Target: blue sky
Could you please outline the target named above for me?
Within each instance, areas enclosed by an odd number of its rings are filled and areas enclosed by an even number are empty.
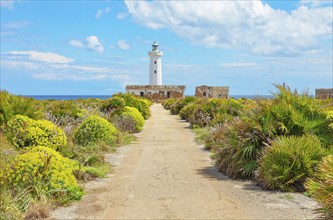
[[[195,85],[230,86],[230,95],[264,95],[274,91],[273,83],[285,83],[291,87],[300,91],[308,90],[313,95],[315,88],[333,88],[332,51],[332,1],[250,1],[80,1],[1,1],[1,88],[15,94],[28,95],[106,95],[125,91],[125,84],[148,84],[149,76],[149,59],[147,54],[153,42],[158,42],[164,54],[162,58],[163,85],[187,85],[186,94],[193,96]]]

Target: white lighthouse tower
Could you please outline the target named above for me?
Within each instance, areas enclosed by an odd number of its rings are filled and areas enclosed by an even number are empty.
[[[150,68],[149,81],[149,85],[162,85],[162,69],[161,58],[163,54],[163,52],[157,49],[159,45],[155,42],[154,42],[152,46],[152,52],[151,50],[148,54],[150,57]]]

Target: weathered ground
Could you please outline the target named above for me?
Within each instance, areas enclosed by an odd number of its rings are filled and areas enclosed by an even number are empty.
[[[143,132],[138,135],[138,139],[136,143],[120,148],[118,153],[113,155],[107,155],[107,159],[115,166],[114,172],[108,178],[95,180],[86,185],[87,195],[79,202],[69,207],[59,208],[52,213],[52,218],[59,219],[307,219],[316,217],[312,212],[318,206],[314,201],[300,194],[282,193],[261,190],[249,181],[238,181],[227,178],[214,168],[207,152],[194,142],[194,135],[188,127],[188,123],[180,120],[178,116],[172,116],[158,104],[151,106],[152,116],[146,123]]]

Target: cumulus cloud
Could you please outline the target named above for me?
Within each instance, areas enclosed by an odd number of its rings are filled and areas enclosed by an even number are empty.
[[[99,41],[99,39],[95,36],[90,36],[86,38],[87,45],[87,49],[88,48],[97,52],[102,53],[104,51],[104,47],[103,46]]]
[[[119,41],[118,42],[118,47],[123,50],[127,50],[131,48],[130,47],[126,42],[125,40],[121,40]]]
[[[104,9],[99,9],[96,14],[96,18],[98,19],[104,14],[106,14],[110,12],[110,7],[108,7]]]
[[[128,12],[136,21],[151,29],[159,29],[163,28],[168,29],[175,33],[182,38],[190,40],[192,43],[214,48],[236,48],[246,49],[258,54],[269,55],[276,54],[297,55],[323,47],[322,42],[323,39],[332,40],[332,6],[322,7],[312,7],[301,4],[296,10],[289,12],[282,10],[275,10],[268,4],[261,1],[250,0],[248,1],[139,1],[125,1]]]
[[[73,59],[54,53],[50,52],[30,51],[11,51],[6,54],[13,56],[12,58],[16,58],[14,57],[21,58],[25,58],[32,61],[37,61],[49,63],[69,63],[73,62]]]
[[[75,47],[82,48],[83,46],[82,42],[78,40],[71,40],[70,39],[69,44]]]
[[[90,37],[86,37],[85,42],[83,43],[79,40],[77,40],[73,39],[69,41],[69,44],[75,47],[82,48],[89,48],[87,49],[92,50],[100,53],[104,52],[104,48],[102,44],[100,42],[97,36],[88,36]]]

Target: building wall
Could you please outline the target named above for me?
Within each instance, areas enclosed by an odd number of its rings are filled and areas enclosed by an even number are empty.
[[[195,96],[199,98],[228,98],[229,96],[229,87],[225,86],[207,86],[203,85],[205,86],[197,86],[195,92]]]
[[[320,99],[324,99],[333,98],[333,88],[329,89],[317,89],[315,90],[316,96],[316,98]]]
[[[127,93],[131,93],[137,96],[141,96],[152,100],[156,102],[161,102],[168,98],[183,98],[184,96],[185,88],[187,87],[183,86],[172,86],[168,85],[164,86],[154,85],[126,85],[126,91]]]

